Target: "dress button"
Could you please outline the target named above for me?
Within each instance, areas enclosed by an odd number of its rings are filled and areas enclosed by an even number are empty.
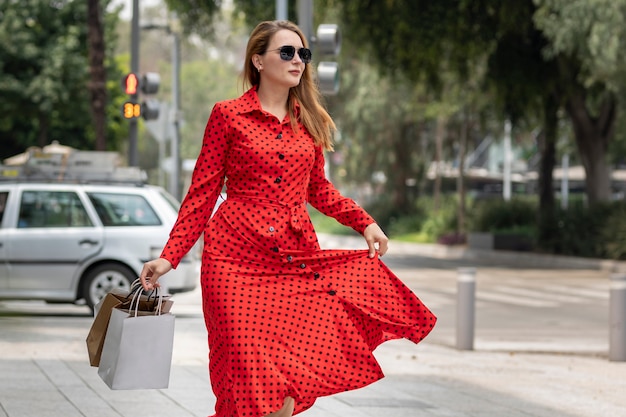
[[[279,250],[279,248],[277,247],[273,247],[269,249],[274,252],[278,252]]]
[[[277,135],[277,139],[282,139],[283,136],[282,133],[280,133]]]
[[[288,255],[287,258],[286,258],[288,262],[292,262],[293,261],[293,257],[290,255]]]
[[[278,176],[280,177],[278,177],[275,179],[275,183],[280,183],[282,181],[282,177]]]
[[[269,229],[270,232],[274,232],[275,230],[276,229],[272,226],[270,226]]]
[[[314,276],[315,279],[318,279],[320,276],[320,274],[316,272],[315,272],[313,276]]]
[[[281,154],[278,155],[279,159],[283,160],[285,157],[285,155]]]
[[[306,268],[306,264],[302,263],[302,265],[301,263],[299,267],[302,269],[305,269]]]
[[[327,294],[332,295],[336,295],[336,291],[335,290],[331,290],[327,292],[329,293]]]

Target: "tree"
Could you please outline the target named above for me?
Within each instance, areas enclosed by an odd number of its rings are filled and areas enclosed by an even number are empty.
[[[204,38],[208,38],[212,36],[214,27],[213,24],[213,16],[219,11],[222,4],[221,0],[165,0],[167,7],[172,11],[176,13],[181,22],[181,27],[186,34],[194,33],[199,35]]]
[[[84,89],[86,77],[85,50],[85,7],[79,2],[51,2],[43,0],[18,1],[14,0],[4,0],[0,5],[0,44],[0,94],[4,98],[0,103],[0,131],[3,137],[19,146],[42,145],[49,144],[51,132],[61,129],[73,130],[84,124],[81,110],[85,110],[86,98]]]
[[[106,150],[106,85],[105,50],[104,27],[102,12],[102,8],[99,0],[88,0],[87,5],[88,49],[90,73],[90,81],[88,85],[91,97],[91,111],[94,122],[95,134],[95,150]]]
[[[98,88],[98,106],[100,114],[105,111],[108,116],[106,127],[107,148],[114,149],[119,143],[124,132],[120,129],[121,116],[119,110],[122,93],[119,84],[121,73],[117,64],[110,53],[116,44],[111,30],[117,22],[117,10],[103,15],[105,46],[107,51],[103,61],[107,72],[116,80],[114,84],[100,81],[95,84],[89,84],[87,4],[83,1],[75,0],[52,1],[48,0],[0,0],[0,105],[0,138],[3,144],[0,157],[6,157],[22,151],[30,146],[45,146],[53,140],[81,149],[95,149],[95,132],[90,103],[89,87]],[[106,71],[99,70],[94,72],[101,75]],[[108,91],[102,95],[102,88]]]
[[[614,135],[618,109],[617,97],[623,85],[626,57],[624,51],[626,47],[625,29],[626,19],[626,0],[534,0],[539,7],[533,21],[551,42],[544,50],[546,57],[557,60],[564,98],[565,108],[571,120],[580,157],[585,168],[587,196],[591,204],[611,199],[610,170],[607,164],[607,155],[610,143]]]
[[[476,60],[485,55],[493,57],[511,47],[521,46],[526,58],[517,61],[522,83],[508,87],[499,80],[492,78],[501,93],[508,94],[508,104],[518,101],[524,105],[522,115],[528,114],[528,104],[534,101],[545,111],[552,112],[563,104],[572,122],[580,155],[587,173],[587,191],[590,204],[610,198],[609,178],[606,163],[608,144],[613,136],[617,107],[615,95],[623,66],[624,1],[594,0],[543,0],[515,2],[503,2],[491,0],[441,0],[436,2],[424,1],[405,1],[383,2],[369,1],[344,3],[342,16],[350,34],[362,43],[371,45],[381,68],[392,74],[399,72],[414,80],[426,79],[434,88],[439,86],[441,64],[456,69],[461,77],[466,76],[475,66]],[[552,164],[547,159],[541,172],[548,173]],[[544,123],[555,121],[554,115],[544,114]],[[548,138],[546,152],[552,152],[552,138]],[[543,130],[552,135],[554,125]],[[407,47],[407,41],[418,47]],[[543,91],[538,91],[542,81],[544,85]],[[508,77],[510,82],[516,82],[516,78]],[[544,181],[546,189],[552,182]],[[513,113],[505,107],[505,113]]]

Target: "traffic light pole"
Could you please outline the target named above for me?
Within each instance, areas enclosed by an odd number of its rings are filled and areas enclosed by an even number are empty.
[[[131,21],[131,73],[137,74],[139,70],[139,0],[133,0],[133,13]],[[138,121],[134,118],[129,120],[129,137],[128,160],[128,166],[138,166],[137,135],[138,137]],[[136,103],[138,99],[138,94],[131,95],[131,101]]]
[[[298,25],[304,34],[307,39],[310,48],[314,47],[313,46],[313,0],[297,0],[297,11]]]
[[[172,64],[173,68],[172,93],[173,110],[174,114],[173,121],[173,136],[171,139],[171,155],[173,163],[171,179],[170,191],[179,201],[182,197],[181,192],[181,175],[180,140],[181,105],[180,101],[180,35],[176,29],[171,31],[173,38],[173,51]]]
[[[288,16],[288,12],[287,14],[288,9],[287,0],[276,0],[276,20],[287,20]]]

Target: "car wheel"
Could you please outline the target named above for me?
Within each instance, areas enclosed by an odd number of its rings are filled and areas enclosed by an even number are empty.
[[[89,271],[86,275],[83,282],[83,296],[87,305],[93,310],[95,305],[112,290],[116,290],[129,291],[131,284],[136,278],[134,272],[127,267],[117,264],[109,263],[111,264],[103,264],[96,267]]]

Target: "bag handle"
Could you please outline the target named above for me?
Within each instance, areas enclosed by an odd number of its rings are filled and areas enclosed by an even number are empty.
[[[134,317],[138,316],[139,307],[141,299],[140,297],[142,293],[141,288],[143,287],[139,287],[132,293],[133,295],[129,308],[129,312],[132,312],[134,306]],[[154,315],[162,315],[162,310],[163,296],[162,292],[158,290],[158,286],[148,294],[148,301],[154,293],[155,299],[158,295],[158,301],[156,309],[154,311]]]

